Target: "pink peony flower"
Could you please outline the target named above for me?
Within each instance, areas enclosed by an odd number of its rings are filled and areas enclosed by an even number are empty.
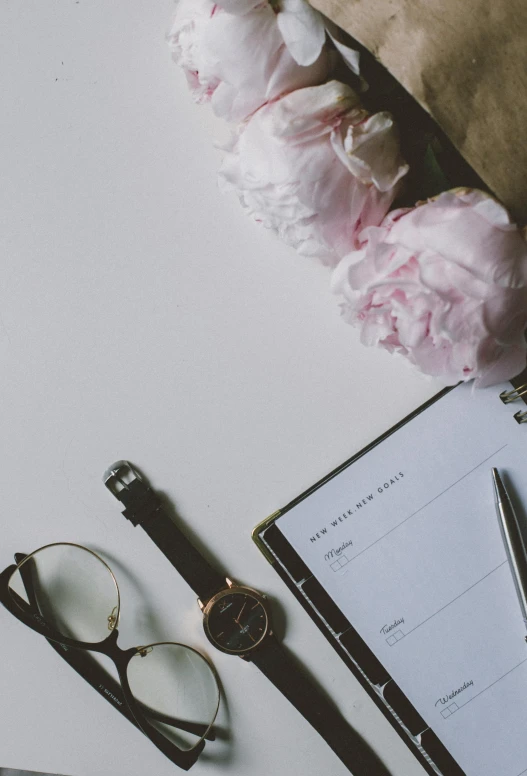
[[[343,314],[348,323],[360,326],[362,342],[404,355],[425,374],[441,378],[450,384],[475,378],[475,386],[482,387],[504,381],[522,371],[526,362],[525,328],[527,324],[527,243],[521,231],[511,222],[505,208],[481,191],[458,190],[443,193],[433,200],[412,209],[392,211],[380,227],[366,229],[361,236],[361,248],[343,259],[333,273],[333,289],[344,298]]]
[[[355,248],[357,235],[366,225],[378,225],[386,214],[399,188],[399,182],[408,170],[400,155],[397,132],[390,114],[382,113],[371,116],[363,109],[355,92],[344,84],[334,81],[322,85],[298,90],[260,109],[233,137],[220,171],[220,183],[224,189],[234,189],[247,213],[273,230],[287,243],[303,254],[319,257],[326,264],[335,265],[339,258]]]
[[[335,67],[341,54],[351,68],[358,73],[358,54],[340,43],[333,37],[333,27],[329,27],[328,34],[334,44],[327,42],[325,19],[304,0],[217,0],[179,0],[168,40],[175,61],[181,64],[196,102],[210,102],[216,115],[235,122],[242,120],[266,103],[296,89],[324,82]]]

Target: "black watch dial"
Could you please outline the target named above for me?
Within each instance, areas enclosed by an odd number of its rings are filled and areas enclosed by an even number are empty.
[[[205,628],[207,635],[214,645],[223,651],[233,653],[240,653],[249,651],[258,645],[267,633],[269,621],[267,613],[260,599],[250,591],[242,589],[234,591],[228,591],[215,601],[206,615]]]

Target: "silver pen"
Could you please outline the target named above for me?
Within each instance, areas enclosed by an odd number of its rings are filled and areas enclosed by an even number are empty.
[[[493,468],[492,473],[494,488],[496,508],[501,533],[510,569],[517,595],[524,623],[527,629],[527,553],[525,545],[511,500],[497,469]]]

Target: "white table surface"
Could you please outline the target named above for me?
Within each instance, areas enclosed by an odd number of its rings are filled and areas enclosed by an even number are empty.
[[[193,105],[181,73],[173,65],[163,37],[172,12],[172,0],[4,0],[0,5],[2,77],[0,337],[2,568],[11,563],[14,551],[28,552],[50,541],[75,541],[100,551],[116,571],[122,590],[121,646],[159,639],[183,640],[210,655],[218,669],[226,692],[220,722],[230,728],[231,740],[208,745],[193,774],[344,776],[348,771],[300,716],[254,666],[212,650],[204,636],[194,596],[143,532],[126,523],[100,479],[105,468],[119,457],[131,460],[173,501],[184,524],[224,572],[269,594],[274,600],[278,633],[332,696],[347,718],[373,746],[394,776],[421,776],[425,773],[250,540],[250,529],[440,388],[416,375],[402,361],[359,344],[357,333],[341,321],[325,268],[302,258],[244,216],[236,200],[220,195],[215,178],[220,156],[212,144],[221,129],[209,110]],[[134,776],[174,774],[176,768],[57,657],[44,641],[1,610],[0,766],[83,776]]]

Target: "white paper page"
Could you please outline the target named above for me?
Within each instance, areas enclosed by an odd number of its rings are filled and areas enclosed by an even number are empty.
[[[512,417],[518,405],[503,405],[497,394],[509,384],[473,393],[469,386],[458,387],[282,516],[277,525],[468,776],[519,776],[527,773],[527,649],[525,630],[498,526],[490,469],[496,466],[514,489],[515,503],[527,505],[527,426],[519,426]]]

